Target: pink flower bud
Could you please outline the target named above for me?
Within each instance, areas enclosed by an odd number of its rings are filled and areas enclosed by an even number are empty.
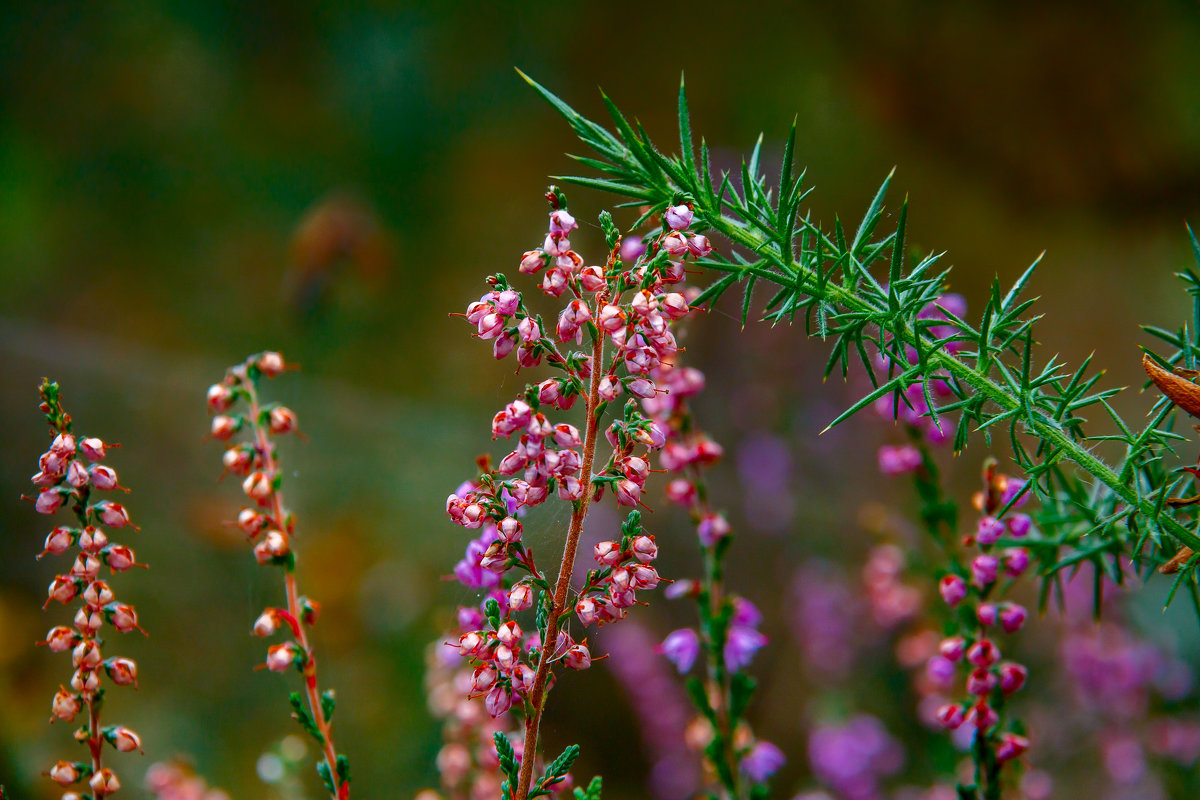
[[[591,658],[589,649],[583,644],[575,644],[568,649],[566,654],[563,659],[568,668],[576,670],[583,670],[589,668],[591,664]]]
[[[939,646],[939,651],[942,656],[953,662],[957,662],[963,657],[966,645],[965,639],[960,636],[955,636],[944,639]]]
[[[730,533],[730,525],[722,515],[709,513],[703,516],[697,527],[697,534],[702,545],[710,547]]]
[[[642,487],[633,481],[626,479],[621,479],[616,482],[615,491],[618,503],[623,506],[635,506],[639,503],[642,492]]]
[[[77,629],[86,635],[94,636],[103,624],[104,620],[104,615],[100,610],[92,608],[80,608],[76,613],[74,619],[74,623]]]
[[[210,410],[215,413],[221,413],[226,411],[232,406],[234,399],[234,395],[232,389],[227,385],[223,383],[218,383],[210,386],[207,392],[207,403]]]
[[[599,397],[606,402],[610,402],[616,399],[621,393],[623,388],[621,382],[615,376],[605,375],[601,379],[598,389]]]
[[[515,542],[520,541],[522,532],[522,524],[514,517],[507,517],[498,524],[499,535],[501,540],[505,542]]]
[[[986,626],[990,626],[996,624],[998,612],[997,605],[990,603],[981,603],[976,610],[976,616],[981,625]]]
[[[273,645],[268,648],[266,663],[268,669],[280,673],[285,672],[294,665],[297,665],[300,657],[300,651],[294,643],[288,642],[280,644]]]
[[[88,639],[80,642],[75,648],[72,654],[72,663],[75,668],[90,670],[94,669],[100,664],[102,657],[99,646],[95,640]]]
[[[50,554],[59,555],[66,551],[71,545],[74,539],[73,532],[69,528],[58,526],[53,529],[47,537],[44,544],[44,551],[38,556],[39,560],[43,555]]]
[[[104,606],[112,602],[114,598],[113,593],[107,583],[103,581],[94,581],[83,591],[83,599],[87,605],[96,608]]]
[[[576,605],[575,609],[580,622],[585,626],[589,625],[596,620],[597,614],[597,604],[592,598],[582,598]]]
[[[254,457],[252,448],[238,445],[228,448],[223,454],[222,459],[224,466],[230,473],[238,475],[247,475],[253,467]]]
[[[999,560],[990,555],[982,554],[975,557],[971,563],[972,583],[981,588],[995,582],[999,565]]]
[[[272,479],[264,472],[256,470],[245,478],[242,485],[243,491],[247,496],[261,505],[268,505],[274,490]]]
[[[668,207],[664,215],[664,219],[669,228],[674,231],[683,230],[691,225],[693,218],[693,210],[686,205],[682,205]]]
[[[653,398],[656,394],[656,388],[654,382],[642,377],[637,377],[630,380],[626,387],[631,394],[640,398]]]
[[[624,311],[618,306],[611,304],[605,304],[600,310],[597,323],[600,328],[608,333],[612,333],[625,327],[626,323],[626,316]]]
[[[657,309],[658,305],[658,300],[648,289],[642,289],[635,295],[631,301],[630,306],[633,312],[640,317],[645,318]]]
[[[669,500],[685,507],[691,507],[697,496],[697,490],[694,484],[686,479],[678,478],[669,482],[666,488],[666,495]]]
[[[523,343],[530,344],[537,342],[542,338],[541,328],[533,317],[525,317],[518,322],[517,328],[518,336]]]
[[[993,544],[999,540],[1005,531],[1005,525],[994,518],[990,516],[984,516],[979,521],[977,527],[977,540],[980,545],[987,546]]]
[[[694,235],[687,240],[687,249],[696,257],[705,257],[711,253],[712,248],[707,237],[703,235]]]
[[[951,574],[947,574],[940,579],[939,586],[939,591],[943,599],[948,605],[952,607],[956,606],[964,600],[967,594],[967,587],[965,581],[957,575]]]
[[[461,634],[459,641],[458,647],[460,656],[479,658],[487,649],[487,642],[484,636],[478,631],[471,631]]]
[[[225,415],[218,415],[213,417],[211,424],[211,434],[213,438],[224,441],[229,439],[238,431],[241,426],[241,420]]]
[[[104,530],[89,526],[80,533],[78,542],[79,546],[83,551],[91,553],[99,552],[108,546],[108,538]]]
[[[550,214],[550,224],[549,229],[551,234],[566,235],[578,227],[575,218],[564,209],[557,209]]]
[[[999,684],[1001,689],[1006,695],[1011,694],[1019,690],[1025,685],[1028,675],[1028,670],[1022,665],[1010,662],[1005,662],[998,667],[999,677]]]
[[[644,564],[652,561],[657,557],[658,549],[653,537],[644,535],[640,535],[633,538],[630,544],[631,551],[635,559]]]
[[[137,677],[137,666],[133,660],[125,657],[115,657],[104,662],[105,670],[114,684],[122,686],[131,685],[136,685]]]
[[[268,416],[268,422],[271,432],[278,434],[284,434],[296,430],[298,423],[295,413],[289,408],[282,406],[278,406],[271,409]]]
[[[492,312],[482,317],[477,326],[478,339],[487,340],[492,339],[503,333],[505,326],[505,318],[498,313]]]
[[[61,687],[52,700],[52,713],[54,717],[68,722],[72,721],[81,709],[82,705],[79,697]]]
[[[493,357],[497,360],[503,360],[511,353],[515,346],[515,341],[512,337],[505,335],[495,339],[493,346]]]
[[[494,685],[497,679],[498,675],[495,669],[486,664],[477,666],[472,676],[471,692],[486,692]]]
[[[66,626],[56,626],[49,631],[46,637],[45,641],[50,650],[54,652],[63,652],[74,647],[78,643],[80,639],[79,635]]]
[[[601,564],[608,566],[614,566],[622,561],[622,555],[619,543],[612,541],[601,541],[594,546],[594,559]]]
[[[972,664],[978,667],[985,668],[989,667],[996,663],[1000,657],[1000,651],[991,640],[984,638],[971,645],[967,651],[967,660]]]
[[[47,514],[53,514],[63,505],[65,498],[64,494],[52,488],[44,490],[39,493],[35,503],[35,508],[38,513]]]
[[[958,704],[947,704],[942,706],[937,710],[936,715],[938,722],[946,728],[952,730],[959,728],[965,720],[966,713],[962,705]]]
[[[673,231],[662,239],[661,244],[671,257],[676,258],[680,258],[686,256],[689,251],[687,238],[684,234],[677,231]]]
[[[687,301],[681,293],[667,293],[660,298],[660,311],[672,320],[679,320],[687,316],[690,311],[690,307]]]
[[[256,361],[256,365],[265,377],[275,377],[282,373],[286,368],[286,364],[283,357],[279,352],[272,351],[268,351],[261,354]]]
[[[59,761],[49,770],[49,778],[62,786],[68,786],[78,781],[81,776],[79,771],[73,763],[65,761]]]
[[[542,288],[543,292],[553,297],[560,297],[566,290],[568,283],[569,273],[565,270],[559,267],[555,267],[548,270],[543,277]]]
[[[1030,558],[1029,551],[1025,548],[1010,548],[1004,551],[1003,560],[1004,567],[1006,574],[1012,577],[1017,577],[1024,573],[1029,564]]]
[[[554,440],[560,447],[569,448],[581,447],[582,441],[579,430],[575,426],[565,423],[560,423],[554,427]]]
[[[90,470],[90,476],[92,484],[99,490],[108,491],[119,488],[117,474],[115,470],[105,465],[95,465]]]
[[[515,649],[519,649],[522,641],[523,632],[516,621],[510,620],[501,625],[497,631],[497,639],[503,644]]]
[[[518,583],[509,590],[508,597],[508,606],[511,611],[521,611],[526,610],[532,607],[534,598],[533,590],[528,584],[522,583]]]
[[[985,696],[990,693],[997,683],[997,679],[995,675],[987,669],[981,667],[974,670],[968,675],[966,686],[968,693],[981,696]]]
[[[118,791],[121,785],[115,773],[110,768],[105,768],[92,775],[89,784],[92,790],[98,798],[112,794]]]
[[[290,545],[287,535],[281,531],[273,530],[267,532],[263,539],[254,546],[254,555],[259,564],[268,564],[277,559],[286,557],[290,552]]]
[[[542,250],[531,250],[524,253],[519,265],[519,272],[526,274],[535,274],[545,266],[547,256]]]
[[[131,752],[135,750],[141,750],[141,741],[139,736],[135,732],[128,728],[123,726],[119,726],[110,730],[105,737],[112,745],[116,749],[121,752]]]
[[[584,291],[589,292],[599,292],[606,288],[607,284],[602,267],[597,266],[589,266],[580,273],[580,282]]]
[[[660,577],[654,567],[648,565],[640,564],[629,569],[631,576],[631,583],[634,588],[640,590],[651,590],[655,588],[660,581]]]
[[[75,460],[70,462],[66,471],[66,480],[68,484],[75,488],[80,488],[87,485],[90,477],[87,469],[82,462]]]
[[[488,713],[493,717],[498,717],[508,711],[513,701],[511,689],[503,684],[498,684],[491,689],[486,696],[485,701],[485,707]]]
[[[92,581],[97,575],[101,565],[100,561],[95,555],[80,553],[72,567],[70,575],[85,581]]]
[[[244,508],[238,513],[237,523],[238,527],[249,536],[255,536],[262,528],[268,521],[266,516],[258,512],[248,508]]]
[[[1007,524],[1009,531],[1013,538],[1022,538],[1026,536],[1031,528],[1032,524],[1031,518],[1025,514],[1014,514],[1007,519]]]
[[[136,612],[132,605],[123,604],[119,604],[109,610],[110,621],[114,628],[120,632],[124,633],[138,628]]]
[[[93,506],[102,522],[106,525],[113,528],[120,528],[130,524],[130,518],[128,513],[124,506],[110,501],[102,501]]]
[[[1023,606],[1013,603],[1007,603],[1000,609],[999,616],[1001,625],[1007,633],[1014,633],[1022,627],[1027,619],[1027,611]]]
[[[252,627],[252,631],[253,635],[264,638],[274,635],[278,630],[280,626],[280,621],[277,609],[270,608],[266,610],[257,618]]]
[[[1003,762],[1017,758],[1024,754],[1028,750],[1030,742],[1027,738],[1011,732],[1007,732],[1000,736],[1000,740],[996,748],[995,753],[997,761]]]
[[[50,451],[55,454],[64,459],[68,458],[74,454],[76,450],[75,437],[69,433],[59,433],[52,442],[50,447]]]
[[[71,687],[77,692],[87,695],[93,693],[99,688],[100,684],[99,676],[93,671],[82,669],[77,669],[73,675],[71,681]]]
[[[50,584],[48,590],[48,596],[49,600],[55,600],[65,605],[69,602],[78,594],[79,588],[79,582],[74,578],[68,576],[58,575]]]

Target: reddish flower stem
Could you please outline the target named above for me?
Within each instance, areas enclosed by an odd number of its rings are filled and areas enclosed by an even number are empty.
[[[597,329],[593,341],[590,385],[586,408],[587,416],[581,473],[585,482],[583,494],[576,507],[570,521],[554,594],[553,603],[548,616],[533,688],[529,695],[530,711],[525,723],[525,736],[519,780],[514,800],[526,800],[530,790],[551,659],[557,644],[557,624],[566,609],[568,593],[580,536],[591,498],[591,480],[599,423],[599,387],[603,365],[604,333]]]
[[[303,612],[300,603],[293,567],[289,566],[285,572],[285,587],[287,599],[287,612],[298,622],[294,627],[297,642],[304,653],[303,674],[308,708],[322,739],[323,756],[336,790],[335,800],[349,800],[349,783],[341,780],[337,771],[337,756],[332,737],[331,725],[324,712],[318,687],[316,658],[309,642]],[[280,474],[274,454],[274,447],[261,420],[261,413],[256,388],[251,380],[245,382],[249,405],[249,417],[255,433],[257,447],[261,456],[265,473],[273,481]],[[292,526],[286,516],[281,493],[277,488],[271,491],[271,509],[275,525],[279,530],[291,533]]]

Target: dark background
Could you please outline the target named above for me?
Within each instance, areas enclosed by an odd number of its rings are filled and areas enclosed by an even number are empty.
[[[1049,250],[1033,291],[1044,296],[1040,340],[1073,364],[1094,350],[1115,385],[1139,383],[1137,322],[1175,327],[1189,308],[1170,273],[1190,263],[1183,221],[1200,222],[1200,22],[1194,2],[957,3],[434,4],[165,2],[8,4],[0,12],[0,519],[0,776],[15,797],[52,797],[55,786],[37,774],[73,752],[67,725],[45,726],[51,693],[70,677],[66,660],[28,646],[67,612],[40,612],[44,584],[66,563],[34,562],[46,526],[19,497],[47,440],[35,407],[38,378],[56,377],[81,430],[125,445],[112,456],[142,530],[124,537],[153,569],[117,577],[117,592],[137,605],[152,636],[119,642],[143,666],[140,692],[113,691],[106,715],[143,733],[147,757],[117,759],[131,797],[147,764],[182,753],[236,798],[269,796],[254,774],[259,755],[292,730],[279,677],[253,672],[262,644],[245,634],[255,614],[276,600],[278,577],[255,566],[241,540],[221,526],[240,502],[235,482],[218,483],[220,447],[205,439],[204,389],[231,363],[270,347],[303,366],[269,388],[296,409],[310,441],[285,444],[289,499],[300,515],[302,587],[326,605],[317,636],[324,682],[339,689],[339,745],[352,756],[359,798],[404,797],[437,781],[431,764],[441,736],[426,711],[421,675],[425,649],[468,594],[442,581],[467,540],[442,514],[442,502],[489,444],[488,419],[521,385],[449,314],[481,294],[483,275],[514,267],[543,234],[546,175],[573,169],[563,152],[581,150],[567,127],[512,71],[516,65],[593,117],[603,114],[598,85],[669,148],[680,71],[686,71],[695,125],[729,168],[764,130],[766,153],[775,154],[797,113],[799,161],[808,165],[814,217],[856,223],[883,176],[898,165],[895,199],[910,196],[910,241],[957,264],[952,283],[977,310],[993,275],[1012,281],[1042,250]],[[805,785],[804,730],[817,700],[796,671],[784,590],[799,562],[821,555],[855,569],[865,540],[860,512],[869,502],[909,503],[906,492],[874,473],[874,448],[889,431],[872,421],[816,438],[851,390],[818,381],[825,351],[795,329],[739,326],[734,295],[696,333],[687,355],[711,374],[702,408],[730,450],[767,430],[788,442],[794,509],[782,531],[764,531],[741,513],[743,482],[732,460],[716,472],[717,494],[745,533],[734,553],[732,580],[765,609],[772,646],[755,664],[765,684],[753,721],[791,757],[776,796]],[[600,667],[562,684],[547,733],[554,744],[584,743],[580,772],[605,771],[612,797],[641,796],[645,763],[622,692]],[[842,702],[903,726],[912,713],[885,682],[846,686]],[[670,511],[655,523],[665,542],[664,574],[696,571],[684,520]],[[594,261],[602,244],[593,219],[610,199],[577,189],[571,206],[586,228],[574,241]],[[688,621],[687,609],[661,602],[638,616],[656,637]],[[975,446],[953,464],[968,491],[983,451]],[[559,530],[549,518],[534,535],[556,544]],[[918,756],[913,781],[938,774]],[[1146,405],[1131,392],[1123,408]]]

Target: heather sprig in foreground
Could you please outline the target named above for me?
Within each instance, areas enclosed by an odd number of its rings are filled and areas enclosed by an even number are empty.
[[[50,778],[65,788],[83,782],[93,794],[65,793],[62,800],[100,800],[117,792],[122,785],[115,771],[104,763],[105,744],[123,753],[141,749],[141,739],[133,730],[121,725],[102,725],[101,712],[105,696],[104,678],[119,686],[137,685],[137,664],[130,658],[102,654],[105,642],[99,633],[106,624],[121,633],[139,630],[135,608],[117,600],[109,583],[99,577],[104,566],[114,575],[137,565],[133,550],[110,540],[108,531],[132,526],[126,507],[106,499],[94,500],[93,493],[121,490],[115,470],[102,462],[113,445],[94,437],[75,435],[70,415],[63,410],[58,384],[45,380],[41,387],[41,407],[54,435],[50,448],[40,458],[32,482],[39,490],[34,506],[39,514],[51,515],[66,507],[75,516],[74,524],[57,526],[48,534],[42,555],[62,555],[73,549],[79,550],[69,573],[57,575],[49,585],[47,605],[54,601],[66,605],[77,599],[82,602],[74,617],[74,627],[59,625],[50,630],[44,642],[52,652],[70,652],[74,671],[68,686],[61,687],[52,700],[52,721],[74,722],[77,716],[85,714],[84,724],[75,731],[75,740],[87,746],[90,758],[86,761],[59,760],[48,772]]]
[[[517,438],[517,446],[494,467],[484,459],[482,474],[447,498],[447,512],[458,525],[482,531],[455,572],[466,585],[489,590],[479,611],[479,628],[463,633],[456,646],[476,667],[473,689],[493,715],[504,713],[517,701],[526,723],[521,757],[500,760],[506,771],[505,796],[523,800],[546,793],[562,782],[578,748],[569,748],[533,782],[541,717],[556,665],[586,670],[593,660],[587,643],[568,634],[569,610],[583,627],[620,621],[638,601],[638,591],[653,590],[661,580],[651,563],[659,551],[653,537],[642,532],[639,506],[655,452],[666,443],[666,430],[640,410],[637,402],[670,390],[655,381],[656,372],[679,353],[672,325],[692,311],[686,298],[670,288],[684,279],[684,259],[706,256],[711,250],[706,237],[690,232],[693,211],[684,204],[665,215],[662,230],[648,242],[624,242],[607,214],[600,215],[610,253],[604,265],[587,266],[568,239],[577,226],[562,194],[552,187],[549,231],[541,247],[524,253],[518,271],[531,276],[542,272],[541,292],[564,303],[552,331],[502,274],[489,278],[490,291],[467,309],[466,317],[481,340],[490,341],[497,360],[515,351],[519,368],[530,369],[543,363],[562,374],[530,385],[492,419],[493,438]],[[522,545],[523,514],[555,496],[572,507],[562,557],[554,579],[537,567],[531,550]],[[588,504],[610,492],[619,506],[632,508],[617,538],[596,544],[593,555],[597,565],[577,588],[570,581]],[[551,422],[546,412],[570,410],[582,397],[584,431],[567,422]],[[604,431],[608,455],[597,455],[603,413],[612,404],[622,412]]]
[[[253,635],[266,638],[280,633],[291,634],[287,641],[269,646],[264,666],[281,674],[296,668],[303,676],[304,694],[291,693],[292,715],[321,748],[322,759],[317,768],[333,800],[348,800],[350,789],[348,758],[338,753],[332,738],[331,720],[335,706],[334,692],[319,689],[315,654],[308,634],[320,611],[317,602],[299,594],[295,574],[296,558],[291,541],[295,531],[295,518],[286,508],[281,491],[282,475],[272,436],[297,432],[298,421],[293,411],[279,404],[260,401],[259,381],[280,375],[287,367],[280,353],[267,351],[250,357],[243,363],[229,369],[224,379],[208,389],[207,400],[212,416],[211,435],[217,440],[229,442],[241,431],[249,434],[248,440],[228,445],[222,460],[227,471],[242,478],[242,491],[254,505],[240,510],[236,523],[254,544],[253,552],[257,562],[265,566],[279,567],[283,571],[286,605],[266,608],[253,625]]]

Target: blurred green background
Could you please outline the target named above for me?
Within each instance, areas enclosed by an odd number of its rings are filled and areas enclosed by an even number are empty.
[[[65,610],[39,611],[47,581],[67,564],[35,561],[47,524],[19,500],[47,440],[35,407],[38,378],[57,378],[80,430],[124,444],[113,456],[141,531],[123,537],[153,569],[117,577],[118,594],[137,605],[151,638],[119,641],[142,665],[142,689],[112,692],[106,715],[143,733],[146,757],[118,759],[132,797],[148,763],[181,754],[236,798],[271,796],[254,772],[258,757],[292,729],[279,677],[251,671],[263,648],[247,631],[262,606],[277,602],[278,577],[255,566],[246,546],[220,523],[234,515],[240,494],[233,480],[218,484],[220,447],[205,438],[204,389],[248,353],[272,347],[303,367],[269,387],[297,411],[310,441],[285,443],[289,499],[300,517],[301,586],[326,606],[317,634],[324,683],[339,690],[339,745],[351,755],[359,798],[406,797],[437,782],[432,763],[441,735],[426,711],[421,675],[425,649],[469,594],[443,580],[467,539],[442,516],[443,501],[490,445],[487,420],[521,385],[452,313],[480,294],[484,274],[507,270],[543,236],[545,175],[572,169],[562,152],[579,150],[568,128],[512,71],[517,65],[590,115],[602,115],[599,85],[665,145],[671,143],[678,75],[686,70],[695,125],[729,168],[765,129],[767,151],[776,154],[794,113],[816,219],[856,221],[889,169],[911,201],[910,238],[922,250],[947,250],[956,289],[977,309],[993,274],[1010,281],[1044,248],[1049,252],[1034,290],[1043,298],[1045,350],[1075,363],[1094,350],[1116,385],[1139,382],[1137,322],[1176,326],[1189,307],[1170,274],[1189,262],[1183,221],[1200,222],[1200,23],[1195,2],[991,3],[570,3],[180,2],[24,3],[0,9],[0,526],[0,777],[15,797],[54,797],[54,786],[38,774],[73,750],[66,725],[45,725],[53,689],[70,677],[67,662],[31,645]],[[772,646],[755,665],[765,684],[754,722],[791,756],[778,797],[805,781],[802,732],[811,688],[796,673],[781,590],[799,561],[819,555],[853,564],[863,545],[862,504],[908,500],[874,471],[874,447],[888,432],[874,423],[815,438],[853,389],[818,382],[824,351],[792,329],[738,328],[735,296],[696,333],[688,357],[711,374],[703,408],[729,449],[765,429],[787,436],[795,511],[782,534],[744,526],[733,460],[718,471],[719,497],[746,533],[735,550],[732,579],[767,612]],[[619,688],[603,668],[563,683],[547,733],[552,743],[583,742],[579,774],[604,770],[614,797],[641,796],[646,765]],[[671,511],[654,522],[665,546],[664,575],[696,570],[685,521]],[[609,199],[579,189],[569,194],[585,229],[574,242],[594,260],[602,241],[592,220]],[[858,685],[852,701],[897,724],[911,715],[887,685]],[[639,614],[657,636],[688,621],[687,610],[662,603]],[[982,451],[960,457],[962,486],[970,487]],[[559,530],[548,519],[536,534],[552,550]],[[586,713],[601,721],[589,731],[575,723]]]

